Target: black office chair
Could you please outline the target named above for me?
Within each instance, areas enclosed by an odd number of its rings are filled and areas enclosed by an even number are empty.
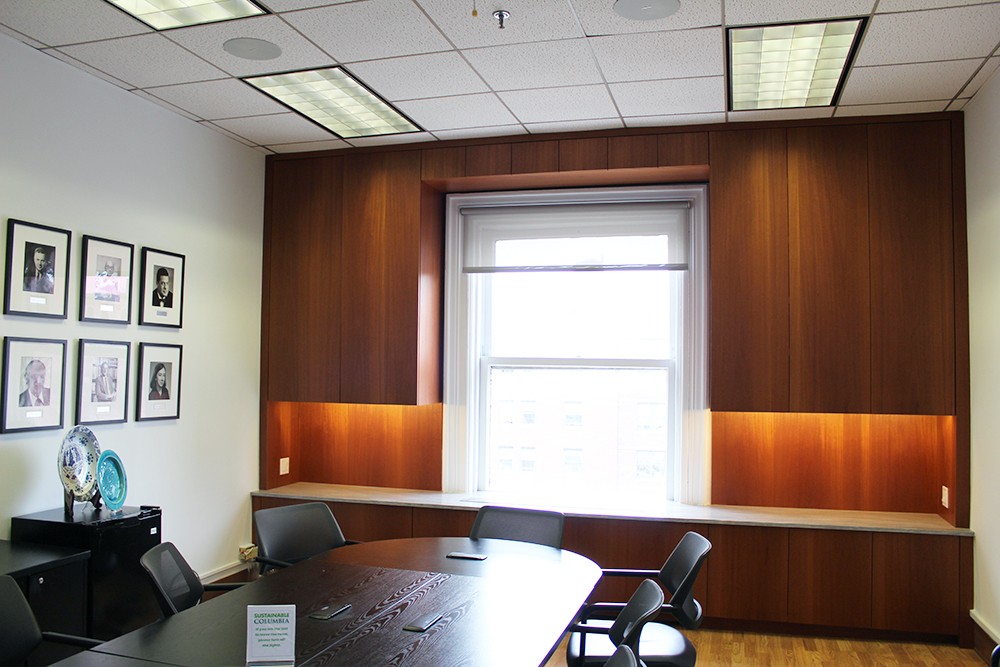
[[[22,664],[43,641],[51,641],[83,648],[92,648],[103,642],[97,640],[54,632],[41,632],[33,612],[22,591],[14,579],[7,575],[0,575],[0,637],[0,665],[6,666]]]
[[[991,656],[991,667],[1000,667],[1000,645],[997,645],[994,649]]]
[[[711,543],[703,536],[694,532],[688,532],[679,541],[659,571],[636,569],[606,569],[602,571],[605,576],[656,576],[664,590],[670,594],[670,600],[662,605],[661,611],[672,615],[683,628],[698,629],[703,619],[703,608],[693,595],[693,586],[699,572],[712,547]],[[649,667],[693,667],[696,662],[696,650],[689,640],[676,628],[660,623],[649,623],[636,652],[639,659]],[[594,642],[587,649],[587,655],[581,665],[599,664],[610,656],[615,647],[609,642]],[[587,606],[584,611],[585,617],[591,618],[595,615],[607,615],[624,607],[623,603],[598,602]]]
[[[645,579],[640,585],[611,624],[591,622],[585,612],[581,619],[583,623],[575,623],[570,628],[571,633],[567,647],[567,667],[601,666],[606,664],[621,645],[627,646],[639,660],[644,660],[643,656],[638,650],[641,636],[649,625],[649,621],[657,615],[664,601],[663,590],[651,579]]]
[[[258,552],[257,561],[262,563],[261,572],[277,567],[285,567],[332,549],[357,542],[346,539],[336,519],[328,506],[321,502],[310,502],[258,510],[253,515],[253,523],[257,538]]]
[[[635,655],[627,645],[621,644],[615,651],[609,660],[605,663],[604,667],[640,667]]]
[[[243,583],[217,583],[203,584],[199,576],[191,567],[172,543],[165,542],[151,548],[141,556],[140,563],[150,576],[156,598],[164,617],[168,617],[192,607],[199,603],[206,590],[219,591],[233,590]]]
[[[538,510],[522,509],[494,506],[483,506],[478,512],[470,532],[470,539],[491,538],[529,542],[557,548],[561,548],[565,515],[559,512]]]

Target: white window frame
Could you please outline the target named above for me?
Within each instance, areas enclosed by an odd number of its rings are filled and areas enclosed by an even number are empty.
[[[690,504],[710,504],[710,428],[708,391],[708,185],[694,184],[575,190],[549,190],[451,194],[446,201],[445,295],[443,491],[476,494],[480,480],[478,409],[482,388],[471,384],[471,349],[476,349],[475,333],[469,311],[469,281],[462,271],[463,236],[462,209],[478,207],[635,202],[687,202],[690,207],[688,273],[684,288],[684,329],[682,359],[682,436],[671,467],[674,473],[672,485],[675,501]]]

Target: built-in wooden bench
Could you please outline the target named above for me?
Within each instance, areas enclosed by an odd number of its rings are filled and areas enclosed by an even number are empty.
[[[697,506],[672,503],[638,512],[619,508],[571,506],[540,502],[532,507],[558,509],[567,515],[563,547],[587,556],[603,567],[659,568],[676,542],[688,530],[703,533],[714,546],[696,586],[696,597],[704,603],[707,627],[740,627],[855,636],[910,637],[972,645],[972,531],[954,527],[935,514],[722,506]],[[329,503],[348,538],[366,541],[407,537],[467,535],[478,508],[485,504],[506,504],[502,496],[309,483],[297,483],[251,494],[253,509],[317,500]],[[635,582],[603,582],[594,596],[601,599],[627,599]]]

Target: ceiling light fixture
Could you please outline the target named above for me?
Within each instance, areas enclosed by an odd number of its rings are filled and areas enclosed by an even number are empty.
[[[613,6],[614,12],[622,17],[633,20],[653,20],[667,17],[677,12],[680,6],[680,0],[617,0]]]
[[[728,30],[729,90],[729,107],[731,111],[828,106],[835,104],[841,92],[847,71],[857,49],[866,21],[863,17],[836,21],[732,28]]]
[[[232,38],[223,43],[223,49],[228,53],[234,56],[246,59],[259,61],[275,59],[281,55],[281,49],[277,45],[265,40],[253,38]]]
[[[251,0],[106,0],[156,30],[163,30],[261,15],[268,12]]]
[[[340,67],[252,77],[242,79],[246,82],[342,138],[389,135],[421,131],[420,127],[408,119]]]

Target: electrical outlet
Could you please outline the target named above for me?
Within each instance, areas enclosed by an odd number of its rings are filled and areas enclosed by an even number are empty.
[[[289,474],[290,461],[290,457],[284,457],[279,459],[279,474],[284,475]]]
[[[241,562],[251,562],[257,557],[258,551],[258,547],[253,544],[248,544],[239,546],[239,553],[238,557]]]
[[[949,488],[943,485],[941,488],[941,503],[944,508],[949,508]]]

